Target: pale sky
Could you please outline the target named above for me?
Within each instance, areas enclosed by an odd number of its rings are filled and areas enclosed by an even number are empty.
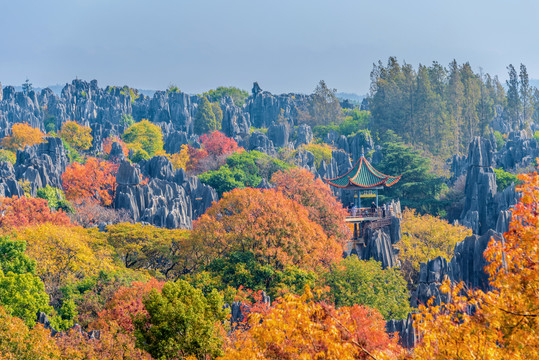
[[[468,61],[476,71],[480,68],[505,80],[507,65],[525,63],[531,78],[539,78],[539,48],[537,44],[539,32],[539,1],[525,0],[408,0],[334,0],[330,1],[308,0],[229,0],[225,1],[183,0],[64,0],[31,1],[19,0],[0,0],[0,82],[4,85],[19,85],[28,77],[33,84],[40,87],[69,82],[76,77],[86,80],[97,79],[100,86],[125,85],[145,89],[164,89],[173,83],[187,93],[198,93],[220,86],[236,86],[250,91],[253,81],[258,81],[262,89],[277,93],[292,92],[311,93],[320,79],[324,79],[329,86],[343,92],[366,93],[370,84],[369,76],[373,63],[394,56],[415,66],[419,63],[429,64],[435,59],[446,66],[454,57],[460,63]]]

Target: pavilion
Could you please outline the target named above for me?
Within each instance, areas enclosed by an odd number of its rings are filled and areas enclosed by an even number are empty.
[[[332,186],[346,190],[354,191],[354,207],[349,215],[345,220],[349,223],[353,223],[353,241],[363,243],[362,237],[365,229],[368,228],[374,229],[389,225],[391,221],[392,212],[378,209],[378,191],[385,187],[389,187],[395,184],[400,180],[401,176],[397,177],[386,175],[375,169],[364,156],[363,150],[360,158],[350,171],[343,175],[332,179],[324,179],[325,182]],[[376,207],[374,211],[370,209],[369,205],[363,209],[361,201],[362,198],[374,199]]]
[[[395,184],[400,180],[401,176],[396,177],[384,174],[374,168],[362,153],[360,158],[354,166],[344,175],[331,179],[324,179],[325,182],[332,186],[346,190],[354,191],[354,206],[358,209],[358,213],[361,213],[362,205],[362,199],[373,199],[378,209],[378,191],[385,187],[389,187]],[[363,209],[371,207],[369,202],[364,208]]]

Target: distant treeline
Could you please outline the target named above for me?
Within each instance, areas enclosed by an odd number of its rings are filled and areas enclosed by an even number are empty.
[[[460,65],[453,59],[447,68],[436,62],[429,66],[420,65],[416,70],[409,64],[400,65],[395,57],[390,57],[386,66],[380,61],[374,65],[371,75],[371,87],[368,99],[368,105],[372,115],[371,132],[383,138],[389,129],[402,138],[405,142],[422,147],[436,155],[446,157],[452,154],[465,152],[470,141],[474,136],[488,134],[488,126],[492,119],[503,111],[503,119],[513,129],[525,128],[531,120],[539,122],[539,90],[530,86],[526,67],[521,64],[519,74],[512,65],[508,66],[509,78],[505,89],[497,77],[481,72],[475,73],[468,62]]]

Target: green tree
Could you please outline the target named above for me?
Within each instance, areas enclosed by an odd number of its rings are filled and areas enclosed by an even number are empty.
[[[336,96],[336,89],[329,89],[324,80],[321,80],[315,89],[311,99],[310,112],[312,117],[313,125],[329,124],[333,122],[339,122],[342,118],[342,109],[338,99]]]
[[[529,84],[529,78],[525,64],[520,64],[519,83],[520,84],[519,95],[521,100],[522,112],[524,124],[527,124],[531,117],[533,113],[533,93],[532,89]]]
[[[237,188],[245,188],[246,186],[255,187],[261,182],[261,178],[256,175],[246,173],[242,168],[231,168],[227,165],[223,165],[217,170],[209,171],[199,175],[199,178],[201,182],[215,188],[220,198],[225,193]]]
[[[36,265],[35,261],[25,255],[26,245],[25,241],[16,240],[12,240],[8,237],[0,237],[0,270],[4,273],[10,272],[16,274],[35,273]]]
[[[25,95],[28,95],[29,92],[33,90],[32,82],[31,84],[29,80],[28,77],[22,85],[22,90]]]
[[[384,198],[399,198],[403,205],[421,210],[423,212],[431,209],[430,207],[442,188],[443,179],[432,173],[431,163],[430,159],[423,157],[420,152],[402,143],[385,143],[383,150],[383,159],[378,166],[378,170],[386,174],[395,176],[402,175],[401,180],[390,188],[384,189]]]
[[[355,256],[350,256],[343,260],[334,268],[324,275],[326,283],[330,288],[330,294],[333,298],[337,307],[347,306],[362,305],[377,309],[383,315],[386,320],[393,319],[401,319],[406,317],[410,311],[409,303],[409,299],[406,282],[397,269],[393,268],[383,269],[380,262],[372,260],[366,261],[360,260]]]
[[[503,190],[512,184],[516,184],[518,183],[518,179],[517,175],[512,174],[503,170],[504,169],[496,169],[495,167],[494,171],[496,176],[496,182],[498,191],[502,191]]]
[[[210,103],[213,113],[214,113],[217,124],[217,130],[220,130],[223,118],[223,113],[218,103],[217,102],[213,102],[211,103]]]
[[[53,187],[49,185],[45,187],[37,190],[37,197],[47,200],[50,208],[57,210],[61,210],[67,213],[74,213],[74,209],[71,203],[67,200],[66,200],[64,192],[61,190]]]
[[[204,270],[211,282],[210,290],[214,288],[220,291],[224,291],[229,287],[236,289],[240,287],[256,291],[261,290],[265,291],[271,298],[275,298],[286,292],[301,293],[306,285],[313,287],[319,277],[312,271],[304,270],[294,266],[287,266],[280,270],[269,264],[263,264],[258,261],[252,252],[246,252],[234,252],[224,257],[213,260]],[[197,289],[205,275],[201,275],[195,274],[188,279]],[[206,279],[205,283],[209,283]]]
[[[35,275],[35,262],[25,255],[26,243],[22,241],[14,240],[4,237],[0,239],[0,305],[4,306],[12,315],[21,318],[27,325],[31,327],[35,324],[38,312],[42,311],[47,313],[53,309],[49,306],[49,297],[45,290],[44,285],[40,278]]]
[[[144,150],[150,157],[155,155],[159,151],[163,150],[163,136],[160,127],[145,119],[128,127],[121,138],[127,143],[129,147],[135,151],[140,150]]]
[[[223,98],[228,96],[233,100],[235,105],[241,107],[245,104],[245,102],[249,95],[247,91],[234,87],[225,87],[221,86],[202,94],[207,97],[209,101],[219,103]]]
[[[135,123],[134,119],[131,114],[123,114],[121,117],[120,123],[125,126],[128,127],[129,127]]]
[[[16,156],[14,152],[8,150],[2,149],[0,149],[0,162],[5,161],[5,162],[9,162],[14,165],[16,161]]]
[[[213,112],[211,104],[206,97],[202,97],[198,104],[198,108],[194,120],[194,132],[200,135],[214,131],[218,129],[218,124],[214,112]]]
[[[518,129],[519,117],[520,119],[521,101],[519,91],[519,82],[516,70],[511,63],[507,68],[509,72],[509,80],[506,81],[507,87],[507,104],[505,110],[506,115],[507,113],[506,120],[510,121],[514,129]]]
[[[142,301],[148,314],[137,316],[134,321],[136,338],[138,346],[147,351],[156,359],[183,359],[189,356],[194,356],[198,359],[212,358],[221,355],[223,341],[216,326],[226,318],[226,313],[223,307],[223,298],[215,290],[206,296],[201,291],[193,287],[185,281],[181,280],[177,282],[169,282],[164,285],[161,292],[154,290]]]

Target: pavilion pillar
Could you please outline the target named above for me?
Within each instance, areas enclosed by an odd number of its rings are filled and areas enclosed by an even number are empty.
[[[378,207],[378,189],[374,190],[376,191],[376,201],[375,199],[376,203],[376,207]]]

